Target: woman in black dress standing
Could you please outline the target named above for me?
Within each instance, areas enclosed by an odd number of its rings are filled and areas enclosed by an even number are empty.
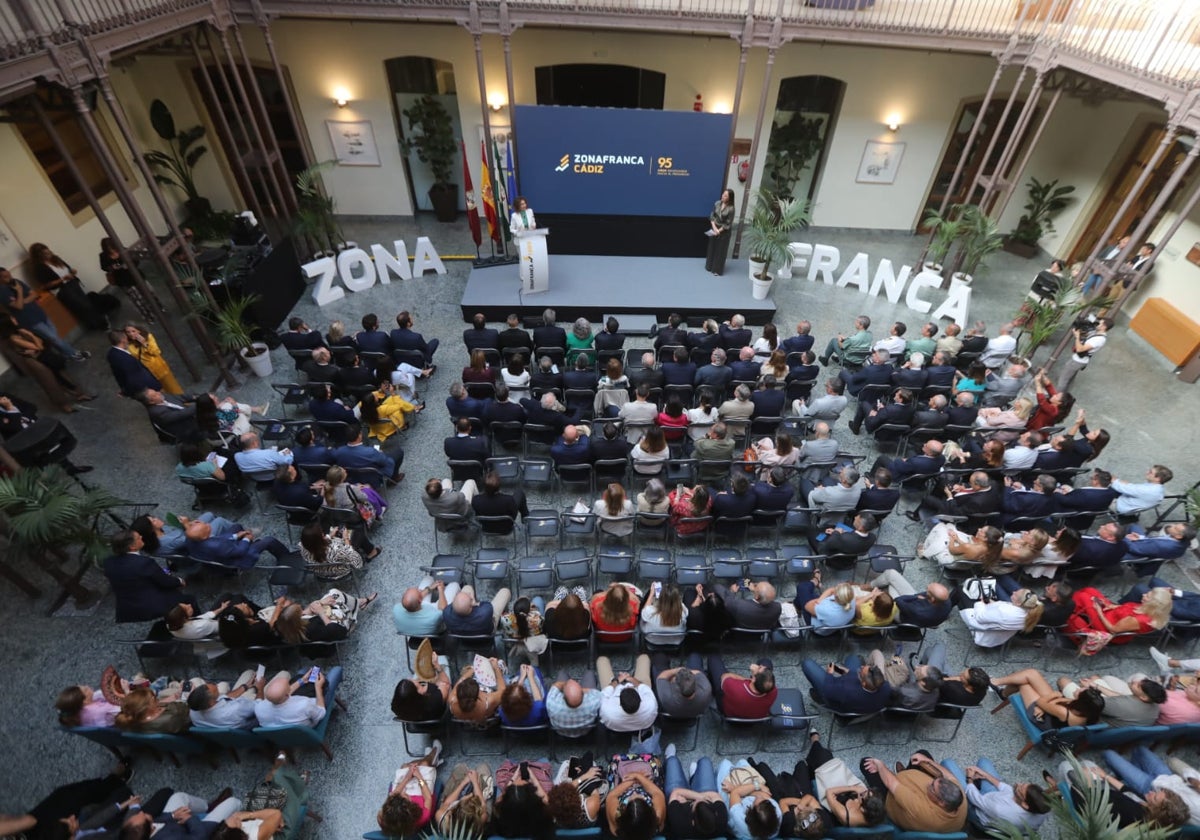
[[[724,270],[735,212],[734,203],[734,193],[732,189],[724,189],[709,218],[711,228],[706,259],[706,270],[711,272],[714,276],[721,276]]]

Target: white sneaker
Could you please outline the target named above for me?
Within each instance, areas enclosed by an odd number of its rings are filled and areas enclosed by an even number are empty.
[[[439,739],[434,739],[432,742],[431,751],[433,758],[432,764],[435,768],[440,766],[445,762],[441,755],[442,754],[443,746]]]
[[[1169,664],[1169,657],[1153,646],[1149,650],[1150,656],[1158,666],[1161,674],[1168,675],[1174,671]]]
[[[676,755],[676,747],[674,743],[669,743],[666,747],[664,751],[665,757],[669,758]]]
[[[698,765],[698,761],[692,761],[689,766],[688,776],[689,780],[694,776]]]

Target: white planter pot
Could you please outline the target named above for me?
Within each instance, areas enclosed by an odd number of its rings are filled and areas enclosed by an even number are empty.
[[[959,272],[955,272],[952,276],[952,282],[956,282],[970,285],[973,279],[972,275]]]
[[[764,300],[768,297],[773,281],[772,277],[765,280],[756,277],[751,277],[752,287],[752,295],[755,300]]]
[[[757,261],[751,258],[748,260],[749,268],[748,276],[753,280],[755,276],[760,273],[764,267],[765,263]]]
[[[788,261],[781,267],[774,272],[776,278],[782,280],[792,279],[792,265],[790,261]]]
[[[923,270],[929,271],[940,275],[943,269],[943,265],[939,263],[927,261],[923,263]]]
[[[259,351],[256,355],[250,356],[245,349],[238,351],[242,358],[247,362],[254,374],[262,378],[266,378],[272,374],[273,368],[269,350],[266,344],[255,342],[252,346]]]

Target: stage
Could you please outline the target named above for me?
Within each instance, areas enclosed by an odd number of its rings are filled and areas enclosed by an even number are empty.
[[[753,299],[746,260],[729,260],[724,276],[716,277],[704,270],[704,260],[695,258],[593,256],[553,254],[549,256],[550,290],[544,293],[521,295],[517,264],[472,269],[460,304],[463,320],[469,322],[474,314],[482,311],[489,321],[503,321],[509,314],[538,315],[547,307],[554,309],[559,323],[583,317],[596,324],[606,314],[653,313],[662,324],[671,312],[678,312],[696,323],[705,316],[724,321],[737,312],[745,316],[748,325],[763,325],[773,320],[776,309],[774,301]]]

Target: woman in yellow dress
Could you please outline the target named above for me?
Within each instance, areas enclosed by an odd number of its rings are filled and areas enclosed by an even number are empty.
[[[131,323],[125,325],[124,330],[128,338],[128,350],[136,358],[161,382],[163,393],[182,394],[183,390],[165,359],[154,337],[145,327]]]
[[[359,406],[359,415],[368,425],[370,436],[384,443],[395,433],[405,428],[407,414],[422,411],[425,405],[415,405],[394,392],[392,384],[385,381],[380,385],[380,389],[365,396]]]

